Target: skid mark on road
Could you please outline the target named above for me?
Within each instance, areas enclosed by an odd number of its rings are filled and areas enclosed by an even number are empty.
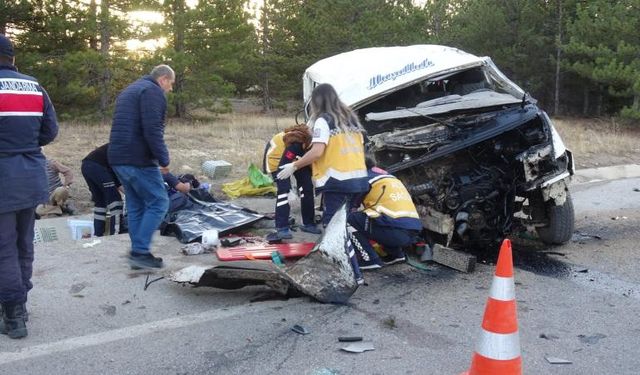
[[[209,310],[204,312],[136,325],[88,335],[70,338],[54,342],[27,347],[15,352],[0,352],[0,365],[47,355],[101,345],[116,341],[134,338],[154,333],[187,327],[199,324],[223,320],[247,313],[256,314],[269,310],[276,306],[283,306],[283,302],[266,302],[260,304],[260,309],[255,309],[251,306],[244,305],[224,310]],[[284,305],[295,305],[298,301],[284,302]]]

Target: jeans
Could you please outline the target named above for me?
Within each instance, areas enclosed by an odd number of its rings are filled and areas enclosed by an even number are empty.
[[[27,293],[32,287],[31,279],[32,273],[32,265],[34,258],[34,240],[35,208],[31,208],[0,214],[0,303],[25,303],[27,299]]]
[[[131,241],[131,252],[137,254],[149,254],[153,233],[158,229],[166,214],[169,206],[169,200],[161,174],[158,167],[140,167],[125,165],[118,165],[113,168],[125,191],[128,220],[129,234]]]

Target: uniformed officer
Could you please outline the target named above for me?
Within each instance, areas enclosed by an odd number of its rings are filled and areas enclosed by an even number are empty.
[[[107,143],[97,148],[90,153],[82,160],[81,171],[92,195],[92,200],[94,203],[94,234],[97,236],[102,236],[106,234],[115,234],[116,217],[119,219],[120,227],[120,233],[125,233],[123,211],[123,203],[120,190],[123,190],[119,181],[113,170],[109,164],[107,157],[109,144]],[[109,228],[105,226],[109,217]]]
[[[32,286],[31,280],[34,255],[34,240],[35,206],[48,201],[47,180],[45,169],[45,158],[40,147],[51,142],[57,136],[58,126],[54,108],[46,92],[39,84],[35,78],[19,73],[14,65],[15,61],[13,45],[8,38],[0,34],[0,175],[2,179],[0,186],[0,274],[0,303],[2,307],[2,321],[0,325],[0,333],[5,334],[14,339],[28,336],[25,321],[27,314],[26,307],[27,295]]]
[[[266,173],[271,173],[277,183],[277,194],[275,212],[276,232],[267,235],[267,241],[274,242],[292,238],[292,234],[289,227],[289,217],[290,213],[289,194],[291,187],[291,178],[277,179],[279,168],[296,160],[303,156],[311,143],[311,135],[307,126],[303,124],[291,127],[275,135],[270,141],[265,153],[264,169]],[[321,234],[315,223],[314,192],[311,168],[307,166],[296,170],[293,174],[295,178],[301,202],[302,225],[300,229],[305,232],[316,234]]]
[[[362,200],[363,209],[349,214],[347,220],[352,233],[355,238],[356,251],[361,269],[372,269],[379,268],[384,264],[393,264],[406,260],[403,248],[412,244],[422,227],[417,211],[410,195],[403,183],[399,179],[372,165],[368,172],[370,189],[364,196]],[[371,245],[369,240],[375,241],[382,245],[387,256],[381,260]]]

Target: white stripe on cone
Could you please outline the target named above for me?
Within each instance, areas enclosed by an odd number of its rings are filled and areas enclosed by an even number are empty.
[[[515,300],[515,286],[513,277],[506,277],[494,276],[490,292],[490,297],[496,300],[504,301],[508,301]]]
[[[485,357],[496,360],[511,360],[520,357],[520,348],[519,333],[517,332],[510,334],[500,334],[487,331],[482,329],[481,335],[476,353]]]

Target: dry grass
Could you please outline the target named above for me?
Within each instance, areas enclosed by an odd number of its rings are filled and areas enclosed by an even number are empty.
[[[564,142],[574,153],[576,161],[576,167],[580,168],[622,164],[640,162],[640,127],[623,126],[614,120],[586,119],[554,119],[554,123]]]
[[[171,167],[174,172],[200,174],[202,161],[222,159],[233,164],[232,174],[226,180],[236,179],[245,175],[249,162],[260,166],[266,141],[274,134],[295,123],[293,117],[278,117],[250,114],[229,114],[212,121],[191,123],[172,121],[167,124],[165,135],[172,159]],[[640,128],[635,129],[622,127],[614,122],[601,120],[563,119],[555,119],[554,122],[568,147],[574,151],[577,168],[640,162]],[[86,213],[91,205],[89,191],[80,172],[81,159],[92,150],[108,141],[110,124],[95,124],[66,122],[60,125],[60,133],[56,141],[45,148],[47,155],[74,169],[76,176],[76,182],[72,187],[72,194],[79,208]],[[215,186],[226,181],[214,181]]]
[[[262,156],[265,145],[272,135],[295,123],[293,117],[278,117],[243,114],[230,114],[221,116],[214,121],[190,123],[172,121],[168,123],[165,132],[165,139],[169,147],[171,158],[171,169],[176,173],[192,173],[197,176],[201,173],[200,165],[207,160],[225,160],[233,164],[232,174],[225,180],[238,178],[245,175],[249,163],[253,163],[260,167],[262,162]],[[60,125],[60,131],[56,140],[45,148],[46,155],[57,160],[73,169],[76,177],[76,182],[72,187],[72,196],[77,202],[78,208],[85,212],[91,206],[90,193],[80,173],[81,161],[91,150],[109,141],[110,124],[95,124],[67,122]]]

